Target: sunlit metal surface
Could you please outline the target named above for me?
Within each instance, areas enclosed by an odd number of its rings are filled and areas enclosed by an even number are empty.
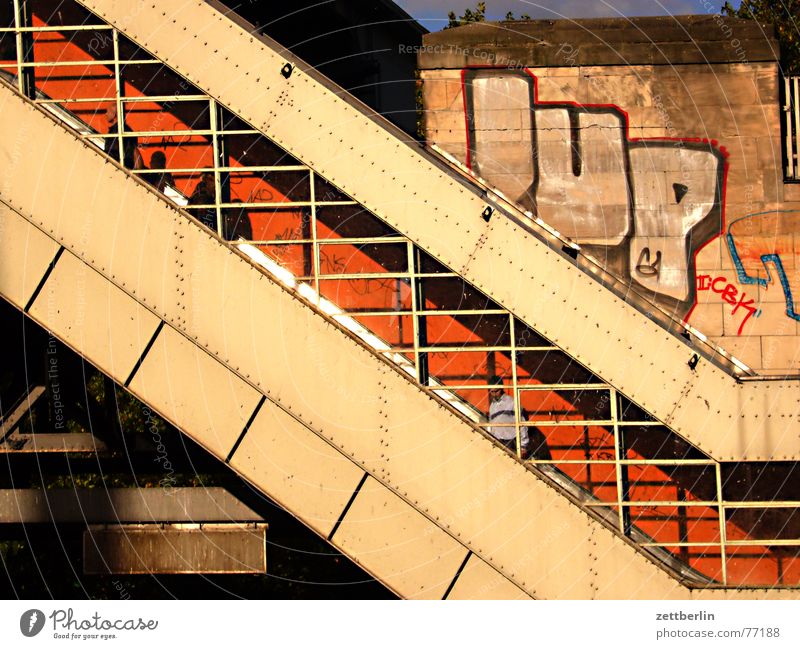
[[[702,453],[503,307],[309,168],[118,32],[90,14],[93,24],[49,25],[36,12],[26,17],[15,0],[15,26],[0,30],[3,37],[14,37],[16,59],[0,62],[21,93],[107,152],[116,152],[120,164],[159,189],[247,256],[275,280],[334,321],[485,432],[488,437],[503,427],[514,429],[513,453],[581,506],[697,585],[796,586],[800,583],[800,498],[795,492],[800,469],[793,463],[724,464]],[[491,377],[501,376],[514,404],[513,424],[488,422]],[[521,447],[524,428],[539,446]],[[113,104],[118,120],[110,126],[104,115]],[[153,168],[155,152],[164,153],[165,167]],[[135,150],[142,154],[145,167],[126,156]],[[205,190],[202,173],[213,175]]]

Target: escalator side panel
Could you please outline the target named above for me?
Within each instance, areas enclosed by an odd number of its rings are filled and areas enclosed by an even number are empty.
[[[448,594],[446,599],[455,600],[465,599],[484,600],[529,600],[531,597],[505,579],[495,570],[485,562],[473,554],[468,560]]]
[[[4,252],[0,257],[0,293],[17,308],[22,309],[27,305],[49,268],[59,248],[58,244],[5,205],[0,205],[0,247]],[[4,253],[11,249],[15,249],[24,253],[21,261],[17,256]]]
[[[273,412],[278,416],[263,418],[251,427],[252,438],[240,446],[240,461],[233,466],[279,504],[288,493],[292,512],[320,533],[335,524],[363,474],[362,470],[298,422],[275,407],[264,407],[259,412]],[[242,419],[233,414],[234,426],[224,425],[211,433],[203,414],[193,414],[194,408],[220,423],[219,412],[208,412],[209,402],[213,409],[239,379],[197,347],[165,325],[159,338],[171,341],[168,364],[159,360],[158,337],[136,377],[134,393],[160,414],[223,459],[230,450],[232,435],[220,440],[219,429],[235,429]],[[100,339],[110,350],[89,356],[94,344],[75,322],[76,311],[95,327],[111,330],[128,327],[128,334],[136,336],[127,322],[132,316],[142,330],[138,340],[145,351],[148,336],[146,330],[156,318],[149,311],[139,322],[126,294],[91,268],[66,251],[37,298],[47,302],[48,283],[64,293],[51,308],[35,308],[30,316],[41,325],[54,331],[61,340],[79,351],[106,373],[111,373],[110,362],[124,375],[131,355],[131,344],[121,336]],[[51,252],[59,246],[17,213],[4,206],[0,211],[0,233],[4,262],[10,268],[47,269]],[[437,565],[441,545],[446,545],[450,552],[463,555],[468,550],[400,500],[384,486],[372,480],[372,493],[389,502],[406,518],[415,518],[421,537],[407,544],[409,553],[402,561],[415,562],[425,566]],[[426,571],[419,570],[413,576],[387,577],[388,585],[404,598],[438,596],[438,581],[432,587]],[[397,529],[386,525],[381,517],[362,521],[361,534],[379,547],[397,549]],[[12,282],[1,282],[0,295],[22,309],[24,303]],[[159,386],[142,378],[166,367],[181,380],[168,386],[162,375]],[[389,550],[382,558],[366,557],[366,564],[380,571],[397,561]],[[202,390],[218,390],[214,400],[202,400]],[[170,404],[158,395],[163,391],[172,391]],[[263,445],[265,435],[271,435],[273,444]],[[326,514],[322,514],[320,502],[328,502]],[[199,396],[192,404],[190,391],[195,390]],[[348,554],[355,562],[365,558]],[[71,301],[79,305],[65,311]],[[26,241],[33,242],[30,248],[20,245]],[[379,571],[376,576],[382,580],[386,576]],[[304,477],[309,481],[303,485],[298,482]],[[439,543],[428,543],[429,538],[437,539]],[[298,475],[301,467],[306,476]],[[36,259],[32,253],[42,252]]]
[[[218,457],[226,457],[254,412],[262,395],[217,360],[171,328],[164,326],[129,385],[132,392],[167,416],[171,421],[180,422],[180,427],[199,443]]]
[[[148,305],[160,312],[173,311],[182,289],[175,254],[181,251],[184,231],[189,227],[186,217],[180,215],[177,209],[165,209],[166,204],[134,178],[119,172],[115,165],[94,147],[63,128],[54,128],[52,119],[24,102],[19,96],[5,89],[0,94],[0,109],[4,117],[0,124],[0,150],[14,160],[14,164],[4,169],[3,194],[15,197],[14,209],[31,218],[36,225],[59,241],[106,276],[113,278],[126,290],[134,292]],[[15,153],[12,148],[15,134],[23,128],[27,134],[25,147]],[[38,149],[33,149],[33,142],[45,131],[52,136]],[[64,204],[64,196],[70,196],[68,204]]]
[[[340,452],[303,426],[294,418],[270,402],[265,402],[230,461],[231,466],[249,481],[270,493],[273,499],[291,512],[302,512],[302,520],[324,538],[328,537],[364,475],[364,471]]]
[[[372,572],[380,574],[390,587],[405,592],[412,592],[414,599],[441,599],[455,576],[467,553],[462,545],[372,478],[367,478],[333,537],[335,543],[349,553],[359,557],[359,563]],[[395,541],[386,544],[387,536]],[[375,525],[376,520],[382,521],[380,526]]]
[[[124,382],[133,370],[159,324],[158,318],[69,252],[60,257],[30,309],[31,316],[40,321],[56,321],[53,333],[86,356],[93,364],[109,369],[108,374],[120,383]]]

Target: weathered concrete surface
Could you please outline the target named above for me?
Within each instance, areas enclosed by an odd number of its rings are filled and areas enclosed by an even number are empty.
[[[687,321],[760,374],[800,373],[800,316],[789,307],[800,291],[800,185],[784,183],[778,51],[774,27],[715,15],[647,18],[564,21],[522,21],[470,25],[426,35],[420,56],[426,140],[451,154],[512,199],[579,243],[592,256],[643,294]]]
[[[698,16],[582,19],[576,20],[543,20],[479,23],[432,33],[425,35],[418,59],[420,69],[459,68],[471,65],[536,66],[549,67],[587,65],[645,65],[776,61],[778,49],[774,26],[728,17],[702,15]]]

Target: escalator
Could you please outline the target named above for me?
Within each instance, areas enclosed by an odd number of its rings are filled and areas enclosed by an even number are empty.
[[[716,534],[733,529],[723,512],[719,463],[676,437],[673,432],[559,348],[553,338],[506,311],[502,300],[461,279],[470,268],[444,264],[372,207],[329,181],[332,174],[298,159],[291,145],[268,139],[189,80],[162,66],[116,30],[106,41],[95,35],[110,29],[90,15],[94,23],[66,21],[41,32],[49,37],[81,24],[67,44],[42,41],[38,48],[82,55],[105,46],[118,53],[113,59],[86,57],[80,65],[112,77],[124,92],[100,96],[94,75],[80,76],[83,96],[57,94],[68,80],[52,63],[17,62],[16,87],[25,91],[23,68],[31,67],[39,108],[3,89],[4,151],[12,166],[1,187],[6,241],[27,241],[4,261],[3,296],[59,337],[403,596],[687,597],[688,587],[743,586],[754,584],[727,577],[725,552],[699,552],[691,534],[716,521]],[[192,208],[216,213],[216,233],[202,227],[138,179],[157,173],[141,168],[128,173],[100,154],[91,140],[136,137],[139,147],[172,151],[170,172],[184,197],[201,172],[213,173],[215,201]],[[523,467],[485,435],[485,374],[511,375],[527,418],[516,421],[544,431],[557,462],[533,460]],[[672,500],[658,497],[666,489],[680,490],[688,515],[671,515],[683,529],[673,543],[657,536]],[[125,104],[123,123],[134,129],[105,136],[98,118],[100,103]],[[89,125],[84,134],[66,132],[40,109],[55,103]],[[757,585],[792,585],[783,566],[780,579],[755,580]],[[407,191],[420,196],[424,190],[408,181]],[[706,544],[726,548],[711,532]],[[490,227],[504,219],[490,215]]]
[[[277,43],[253,32],[252,27],[217,2],[184,3],[175,1],[130,11],[111,0],[86,0],[83,4],[194,83],[360,203],[525,322],[672,429],[717,460],[763,460],[773,457],[797,457],[800,452],[800,437],[786,426],[796,420],[797,384],[793,382],[739,382],[742,368],[699,336],[681,337],[685,327],[662,317],[652,304],[635,304],[621,287],[615,290],[613,279],[582,258],[574,259],[574,249],[541,224],[460,178],[446,165],[294,57]],[[489,208],[498,218],[481,219]],[[209,52],[209,56],[195,57],[197,51]]]
[[[476,595],[523,596],[524,578],[539,573],[549,544],[554,555],[563,535],[574,537],[581,526],[594,530],[571,542],[577,555],[571,558],[586,571],[593,555],[588,546],[598,542],[605,552],[619,552],[630,579],[662,582],[665,594],[682,591],[680,585],[497,448],[435,398],[423,392],[294,295],[290,294],[217,239],[4,86],[2,104],[6,160],[15,151],[11,123],[36,155],[18,154],[3,191],[3,296],[209,450],[403,596]],[[357,408],[326,385],[343,385],[365,405]],[[500,499],[516,493],[500,516],[485,495]],[[581,595],[588,585],[581,581],[552,596]],[[558,585],[557,571],[546,581],[540,576],[530,583]],[[252,340],[277,342],[262,346],[254,358]],[[471,531],[456,515],[468,508]],[[368,459],[369,473],[354,459],[355,455]],[[207,351],[224,341],[224,354]],[[521,549],[537,546],[536,559]],[[38,191],[43,178],[48,180],[48,192]],[[58,169],[80,169],[80,173],[59,174]],[[551,539],[539,547],[537,536]],[[244,300],[238,308],[231,295]]]

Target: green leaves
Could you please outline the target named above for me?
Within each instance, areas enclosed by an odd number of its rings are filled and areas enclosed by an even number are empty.
[[[485,22],[486,18],[486,2],[478,2],[474,10],[467,8],[462,16],[457,16],[454,11],[449,11],[448,14],[449,23],[444,29],[456,27],[471,23],[481,22]],[[505,16],[504,21],[525,20],[529,20],[532,18],[527,14],[523,14],[517,19],[513,12],[509,11]]]
[[[453,10],[448,13],[449,24],[444,29],[458,27],[465,24],[476,22],[485,22],[486,2],[478,2],[475,10],[466,9],[464,14],[458,18]]]
[[[516,18],[513,12],[509,11],[506,15],[504,19],[505,21],[526,20],[531,20],[531,16],[528,14],[521,14],[519,18]]]
[[[781,49],[781,62],[784,73],[793,74],[800,73],[800,0],[782,0],[778,3],[774,0],[742,0],[740,7],[736,10],[727,0],[721,8],[721,14],[738,18],[756,20],[762,23],[773,23],[776,27]]]

